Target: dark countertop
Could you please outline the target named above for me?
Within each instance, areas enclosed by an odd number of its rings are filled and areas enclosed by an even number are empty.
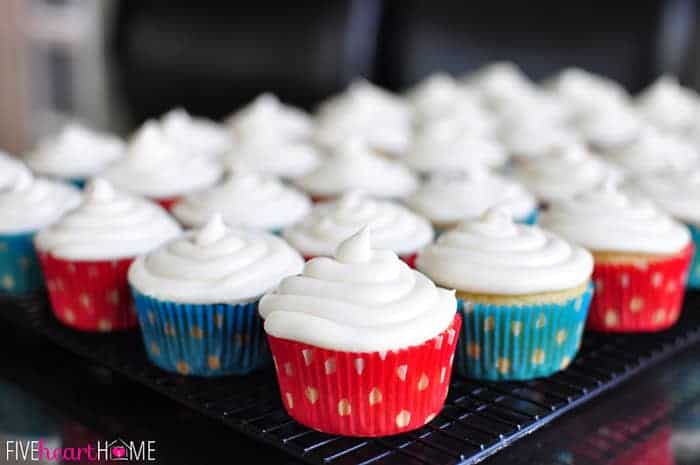
[[[142,386],[95,366],[29,333],[2,322],[0,328],[0,374],[0,462],[5,463],[5,439],[42,438],[49,444],[78,447],[100,440],[112,440],[118,437],[134,441],[155,440],[157,463],[178,464],[293,464],[292,460],[270,447],[252,442],[214,421],[192,412]],[[569,413],[483,462],[487,465],[544,464],[574,465],[693,464],[700,463],[700,345],[696,345],[674,357],[646,370],[618,388]]]

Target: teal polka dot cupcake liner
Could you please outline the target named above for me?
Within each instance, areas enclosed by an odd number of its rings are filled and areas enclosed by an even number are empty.
[[[461,375],[477,379],[498,381],[507,380],[525,380],[548,376],[567,367],[578,351],[594,287],[590,283],[581,295],[561,303],[504,306],[458,300],[458,310],[463,318],[462,333],[456,353],[456,369]]]
[[[263,322],[258,314],[258,301],[242,304],[184,304],[159,300],[143,294],[132,288],[135,303],[146,351],[150,360],[156,365],[166,371],[192,376],[202,376],[243,375],[267,365],[271,360],[266,338],[263,329]]]
[[[11,295],[22,295],[37,291],[44,287],[44,281],[39,260],[33,244],[34,233],[9,234],[0,234],[0,294]]]
[[[687,287],[694,289],[700,289],[700,227],[693,225],[689,225],[690,232],[695,246],[695,252],[688,273]]]

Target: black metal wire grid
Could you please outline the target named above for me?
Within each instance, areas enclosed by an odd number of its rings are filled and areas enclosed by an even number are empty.
[[[310,464],[366,464],[385,465],[474,464],[628,378],[648,366],[700,340],[700,320],[690,310],[700,305],[700,295],[688,295],[682,320],[670,331],[647,335],[604,335],[586,332],[579,355],[568,369],[548,378],[525,382],[489,383],[465,379],[455,375],[444,409],[431,423],[411,433],[376,439],[337,437],[314,431],[292,420],[282,407],[273,372],[268,370],[248,376],[211,379],[184,377],[163,372],[149,363],[138,331],[110,335],[78,333],[60,325],[49,312],[45,299],[40,297],[17,300],[2,300],[0,316],[30,329],[77,354],[146,385],[190,408],[216,419],[256,440],[272,445]]]

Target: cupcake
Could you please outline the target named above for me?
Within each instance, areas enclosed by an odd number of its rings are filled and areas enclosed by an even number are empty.
[[[347,191],[358,190],[374,197],[399,199],[407,196],[417,188],[418,184],[417,177],[407,168],[403,165],[386,159],[375,154],[363,143],[358,140],[351,139],[345,143],[312,172],[295,180],[296,185],[311,195],[315,201],[330,200],[338,197]]]
[[[226,228],[220,215],[215,215],[202,229],[189,232],[136,259],[129,268],[128,279],[132,290],[147,353],[151,361],[164,370],[185,375],[212,376],[231,374],[245,374],[260,367],[270,360],[261,320],[257,312],[260,297],[279,283],[282,278],[302,272],[303,259],[282,240],[270,234]]]
[[[667,171],[645,176],[637,179],[630,183],[627,190],[637,195],[644,195],[655,202],[660,208],[680,222],[684,223],[689,228],[695,247],[695,254],[689,271],[687,284],[689,288],[700,289],[700,283],[700,238],[700,168],[696,167],[694,169],[683,171]]]
[[[579,144],[562,147],[545,156],[516,166],[514,176],[525,186],[545,205],[557,200],[571,197],[579,193],[593,189],[611,177],[620,178],[622,175],[618,169],[596,156],[591,154],[585,147]]]
[[[33,239],[37,231],[59,220],[65,213],[78,205],[80,201],[80,194],[76,188],[67,184],[42,178],[34,178],[29,169],[19,162],[3,157],[0,161],[0,294],[13,295],[23,295],[43,288],[44,283],[39,262],[33,243]]]
[[[684,170],[689,168],[700,159],[699,152],[693,144],[673,134],[661,131],[649,126],[645,126],[640,131],[637,137],[630,143],[618,148],[605,152],[605,159],[620,167],[629,174],[642,176],[657,172],[671,169],[676,170]]]
[[[219,180],[222,174],[222,169],[217,162],[206,156],[191,153],[188,148],[178,145],[166,135],[163,129],[157,122],[150,121],[145,123],[130,140],[126,157],[111,166],[103,173],[103,177],[119,189],[152,199],[168,209],[181,197],[192,192],[212,186]]]
[[[365,225],[369,225],[372,230],[372,248],[391,250],[412,267],[417,251],[432,241],[434,233],[429,222],[400,205],[389,201],[373,200],[353,191],[336,201],[316,204],[312,212],[301,222],[284,230],[282,234],[289,244],[301,253],[306,260],[319,256],[332,256],[338,245]]]
[[[354,82],[342,93],[327,100],[321,104],[317,113],[317,121],[316,140],[323,146],[331,150],[335,150],[349,139],[362,140],[373,150],[383,155],[396,157],[402,155],[409,146],[412,129],[412,111],[410,106],[400,98],[364,80],[359,80]]]
[[[136,326],[137,321],[127,282],[127,270],[132,261],[139,255],[154,249],[162,243],[180,234],[180,228],[161,207],[144,199],[114,190],[110,184],[98,177],[88,184],[82,204],[56,223],[40,231],[34,239],[46,280],[53,312],[60,321],[70,327],[85,331],[108,331],[124,329]]]
[[[105,168],[119,159],[125,154],[125,144],[117,137],[93,131],[78,124],[73,123],[67,125],[57,134],[39,142],[38,146],[26,156],[26,162],[33,171],[40,175],[70,182],[82,189],[86,180],[101,173]]]
[[[626,146],[633,143],[640,134],[643,128],[642,122],[638,115],[628,106],[613,104],[604,104],[591,111],[579,115],[574,121],[573,126],[582,140],[588,144],[592,149],[602,152],[607,152],[622,149]]]
[[[478,220],[464,222],[455,229],[442,234],[436,243],[427,247],[418,254],[417,268],[440,286],[456,289],[458,308],[464,320],[457,353],[457,371],[471,378],[493,380],[524,380],[547,376],[568,366],[578,350],[593,288],[590,282],[593,261],[590,253],[538,227],[514,223],[507,212],[492,208]]]
[[[223,183],[209,189],[193,193],[176,203],[172,209],[173,215],[186,227],[202,227],[214,213],[221,213],[226,223],[240,227],[273,232],[277,232],[298,222],[308,214],[311,209],[311,201],[307,196],[295,189],[287,186],[275,178],[254,173],[240,171],[231,173]]]
[[[286,179],[294,179],[310,172],[318,166],[321,160],[321,152],[309,140],[285,135],[284,131],[280,130],[280,134],[275,133],[274,122],[269,121],[262,112],[250,117],[237,126],[236,141],[227,153],[224,162],[229,169],[234,170],[244,169],[280,177]]]
[[[266,131],[266,136],[278,140],[287,140],[291,141],[308,140],[313,136],[314,124],[310,116],[303,111],[292,106],[284,104],[274,95],[269,93],[265,93],[260,95],[250,103],[228,117],[225,123],[229,128],[236,140],[243,135],[259,128],[264,127]]]
[[[613,182],[607,182],[597,190],[554,204],[541,220],[544,226],[591,251],[595,260],[593,277],[597,289],[591,305],[588,326],[594,330],[612,332],[658,331],[670,327],[679,318],[688,269],[693,251],[692,243],[687,228],[659,211],[650,201],[621,193]]]
[[[614,106],[626,106],[630,100],[629,95],[622,85],[608,78],[577,68],[567,68],[546,80],[543,87],[552,94],[563,101],[566,105],[570,106],[576,116],[592,114],[602,114],[604,110]]]
[[[489,134],[494,130],[496,122],[490,114],[481,104],[478,95],[460,85],[456,80],[446,73],[435,73],[418,84],[407,92],[406,99],[413,109],[416,118],[416,122],[420,125],[428,125],[437,120],[459,120],[461,126],[479,134]]]
[[[232,137],[226,127],[209,119],[191,116],[182,107],[170,111],[161,117],[160,122],[163,134],[177,146],[183,148],[196,156],[210,157],[216,159],[226,153],[232,143]]]
[[[390,435],[417,429],[431,421],[441,411],[449,387],[452,361],[462,318],[455,314],[456,304],[453,292],[438,288],[425,276],[409,267],[389,250],[371,250],[369,229],[365,228],[338,245],[334,258],[321,256],[306,263],[302,275],[285,278],[274,292],[263,296],[259,307],[275,364],[283,404],[289,415],[306,426],[330,434],[371,437]]]
[[[526,163],[531,160],[540,158],[550,153],[572,145],[580,143],[580,137],[577,131],[570,127],[549,121],[545,118],[536,118],[518,117],[514,115],[504,120],[499,130],[499,140],[511,158],[518,163]]]
[[[519,223],[536,224],[538,213],[537,200],[518,183],[493,173],[484,168],[475,165],[463,174],[455,176],[434,175],[404,202],[414,211],[430,220],[437,232],[441,232],[454,227],[462,221],[476,219],[491,207],[499,206],[508,211]]]
[[[662,76],[638,96],[635,100],[636,107],[640,115],[650,123],[662,130],[675,132],[681,134],[692,128],[696,122],[698,113],[700,109],[700,96],[693,90],[680,85],[676,76]]]
[[[458,119],[446,119],[439,122],[428,125],[417,132],[413,141],[402,160],[411,168],[422,173],[429,173],[440,172],[447,173],[464,171],[474,164],[480,164],[490,167],[501,167],[508,161],[507,151],[496,140],[489,136],[473,132],[463,126]]]

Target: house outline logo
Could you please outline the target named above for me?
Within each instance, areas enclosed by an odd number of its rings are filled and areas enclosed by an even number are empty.
[[[107,448],[108,452],[109,460],[114,461],[129,461],[129,452],[131,448],[131,445],[121,438],[116,439],[107,443]]]

